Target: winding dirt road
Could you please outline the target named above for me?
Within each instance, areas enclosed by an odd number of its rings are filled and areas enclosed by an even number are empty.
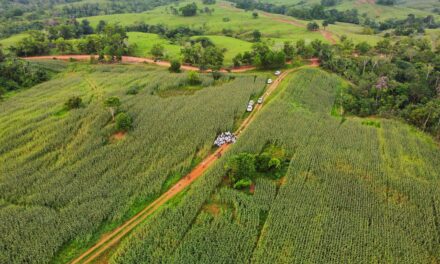
[[[74,59],[80,61],[89,61],[92,55],[77,54],[75,55],[62,55],[44,56],[22,57],[22,59],[29,60],[59,60],[68,61]],[[122,63],[146,63],[153,64],[164,67],[170,67],[170,62],[166,61],[154,61],[153,59],[140,57],[128,56],[122,56]],[[221,69],[220,72],[232,72],[237,73],[249,71],[256,68],[252,66],[242,66],[238,67],[229,69]],[[182,70],[199,71],[199,68],[194,66],[182,64],[181,68]]]
[[[104,235],[95,245],[71,262],[72,264],[83,263],[90,263],[94,261],[109,249],[118,244],[122,238],[136,227],[160,207],[179,193],[204,174],[214,163],[218,159],[232,146],[228,144],[219,148],[212,154],[207,157],[195,168],[188,174],[176,183],[175,185],[153,202],[126,222],[108,234]],[[256,117],[256,115],[264,105],[264,104],[257,104],[254,110],[242,123],[235,133],[238,139],[242,133]],[[299,69],[291,69],[282,73],[267,89],[265,93],[265,98],[272,94],[274,90],[279,87],[280,83],[287,77],[289,73]],[[310,66],[314,67],[318,67],[319,63],[317,59],[313,59]]]

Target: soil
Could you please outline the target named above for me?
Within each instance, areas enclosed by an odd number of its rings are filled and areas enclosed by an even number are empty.
[[[254,194],[255,190],[255,185],[256,184],[252,183],[249,189],[249,193]]]
[[[125,138],[126,134],[126,132],[116,132],[116,133],[112,135],[110,139],[112,140],[110,141],[119,141]]]

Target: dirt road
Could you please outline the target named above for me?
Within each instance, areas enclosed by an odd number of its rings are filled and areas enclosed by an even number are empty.
[[[29,60],[52,60],[52,59],[68,61],[71,59],[74,59],[80,61],[89,61],[91,56],[92,55],[88,55],[81,54],[77,55],[62,55],[44,56],[22,57],[22,59]],[[170,67],[170,62],[166,61],[154,61],[153,59],[140,57],[127,56],[123,56],[121,63],[146,63],[153,64],[164,67]],[[251,66],[241,66],[243,67],[230,68],[230,72],[234,72],[236,73],[248,71],[255,69],[255,67]],[[199,68],[194,66],[182,64],[181,68],[182,70],[199,71]],[[221,69],[220,72],[228,72],[229,70],[225,69]]]
[[[72,264],[83,263],[90,263],[95,260],[110,248],[116,245],[125,235],[131,231],[143,221],[160,207],[204,174],[217,159],[221,158],[221,155],[229,149],[231,145],[223,145],[205,159],[194,169],[188,174],[180,180],[171,188],[148,206],[122,225],[103,237],[100,241],[77,258],[71,262]],[[238,139],[242,133],[254,119],[256,115],[264,105],[264,103],[256,106],[254,110],[242,123],[235,133]],[[285,71],[266,89],[265,97],[269,96],[279,85],[282,81],[293,69]]]

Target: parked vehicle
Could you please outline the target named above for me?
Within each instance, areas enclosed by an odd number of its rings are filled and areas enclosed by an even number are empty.
[[[276,76],[279,76],[281,73],[281,71],[277,70],[275,73]]]
[[[260,97],[257,102],[258,104],[262,104],[263,102],[263,97]]]
[[[267,82],[267,84],[272,84],[273,80],[272,79],[268,79]]]
[[[255,103],[253,100],[250,100],[248,105],[253,106]]]
[[[253,106],[252,105],[248,105],[247,108],[247,112],[252,112],[253,108]]]

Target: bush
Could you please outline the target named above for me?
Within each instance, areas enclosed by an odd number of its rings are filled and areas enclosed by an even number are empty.
[[[132,86],[127,90],[126,94],[129,95],[133,95],[138,94],[139,91],[139,87],[135,85],[136,86]]]
[[[234,184],[233,188],[236,189],[243,189],[248,187],[251,186],[252,182],[250,179],[242,179],[238,181]]]
[[[116,130],[119,131],[127,131],[132,128],[132,120],[130,116],[126,113],[124,112],[120,112],[122,113],[117,114],[115,119],[116,123]]]
[[[194,71],[190,71],[188,74],[188,83],[191,85],[198,85],[202,82],[201,81],[200,77],[198,73]]]
[[[235,183],[240,180],[243,179],[252,179],[255,175],[256,170],[255,167],[255,156],[251,154],[247,153],[241,153],[232,157],[231,157],[226,166],[226,168],[228,172],[229,177],[233,183]]]
[[[180,61],[176,60],[172,60],[174,61],[171,61],[171,66],[170,64],[169,70],[170,72],[179,73],[181,72],[180,67],[181,69],[181,65]]]
[[[82,105],[82,100],[81,98],[77,96],[72,96],[74,97],[69,98],[65,104],[66,108],[70,110],[72,109],[76,109],[81,107]]]

